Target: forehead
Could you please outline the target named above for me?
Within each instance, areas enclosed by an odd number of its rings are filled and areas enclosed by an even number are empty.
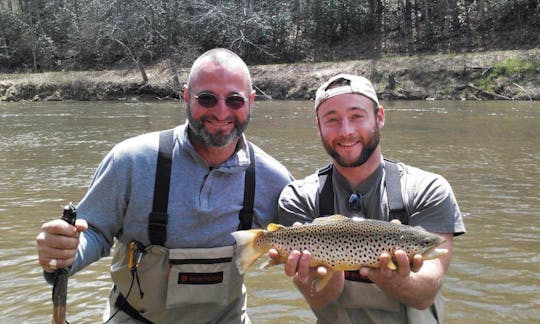
[[[374,107],[375,103],[370,99],[365,96],[358,94],[348,93],[331,97],[322,103],[318,108],[317,112],[317,116],[321,117],[328,114],[333,113],[345,113],[349,111],[356,110],[360,110],[365,111],[372,114],[374,113]]]
[[[225,66],[212,62],[205,62],[199,66],[192,79],[191,88],[194,90],[205,90],[226,89],[230,91],[246,91],[248,86],[248,79],[244,70],[240,66],[232,64],[231,66]]]

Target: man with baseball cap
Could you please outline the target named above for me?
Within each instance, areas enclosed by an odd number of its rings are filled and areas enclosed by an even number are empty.
[[[287,227],[297,222],[311,222],[316,218],[335,214],[388,221],[396,220],[414,226],[420,226],[443,237],[446,241],[441,247],[449,250],[447,254],[437,259],[424,261],[421,255],[416,255],[410,262],[405,252],[398,250],[391,256],[387,254],[380,255],[380,268],[363,268],[358,271],[339,271],[331,273],[323,267],[311,268],[309,264],[311,256],[309,251],[292,251],[285,265],[285,273],[293,278],[294,283],[310,305],[318,319],[318,323],[437,323],[443,320],[442,302],[439,290],[451,260],[453,237],[465,233],[465,228],[459,208],[450,185],[442,176],[403,164],[383,159],[380,144],[380,130],[385,124],[385,112],[370,81],[360,75],[339,74],[326,82],[316,91],[315,108],[319,133],[324,147],[333,160],[330,164],[304,179],[294,181],[283,189],[279,201],[279,222]],[[320,291],[314,289],[313,281],[330,274],[329,284]],[[397,265],[397,270],[391,270],[387,265],[391,257]],[[278,260],[277,251],[271,249],[269,256]]]

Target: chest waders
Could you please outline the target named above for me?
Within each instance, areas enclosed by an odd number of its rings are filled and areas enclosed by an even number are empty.
[[[384,159],[385,181],[385,188],[387,196],[389,211],[389,221],[397,219],[403,224],[408,225],[409,221],[409,216],[406,210],[401,192],[400,171],[397,163],[390,160]],[[332,176],[334,165],[330,164],[318,171],[320,181],[324,175],[326,178],[323,187],[319,194],[319,215],[323,216],[335,214],[334,201],[334,194]],[[430,318],[435,318],[436,323],[442,322],[443,303],[441,294],[438,293],[434,304],[426,310],[420,310],[402,305],[401,310],[406,317],[408,323],[431,323]],[[347,289],[348,284],[355,285],[350,282],[355,282],[364,287],[372,286],[375,286],[370,279],[360,276],[359,271],[345,271],[345,288],[340,299],[347,306],[351,299],[356,298],[358,292],[354,292],[352,288]],[[394,302],[377,287],[369,287],[377,290],[370,289],[373,306],[377,304],[386,304],[383,308],[390,311],[399,311]],[[350,305],[351,307],[355,306],[353,301]]]
[[[167,238],[168,208],[169,192],[172,164],[172,155],[174,143],[173,129],[163,131],[159,133],[159,147],[156,170],[152,211],[149,215],[148,228],[148,232],[150,244],[163,247]],[[245,179],[243,207],[239,213],[239,223],[238,230],[246,230],[252,227],[255,187],[255,156],[251,143],[247,142],[249,153],[250,163],[248,167],[245,171]],[[143,323],[153,323],[128,303],[127,298],[119,293],[115,303],[115,307],[127,314],[132,318]],[[221,262],[232,262],[232,257],[218,259]]]

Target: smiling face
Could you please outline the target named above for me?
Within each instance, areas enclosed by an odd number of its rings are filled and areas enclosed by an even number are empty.
[[[332,97],[323,102],[318,108],[317,112],[317,116],[319,131],[323,145],[328,153],[335,161],[339,165],[343,167],[355,167],[360,166],[369,160],[375,150],[379,148],[380,134],[379,130],[384,124],[384,109],[380,106],[376,113],[374,107],[375,103],[363,95],[347,93]]]
[[[249,90],[249,81],[246,72],[240,64],[231,64],[226,66],[214,61],[208,61],[201,64],[190,81],[189,87],[184,88],[184,97],[187,115],[194,141],[205,146],[222,147],[235,144],[246,128],[249,121],[252,106],[254,101],[255,92]],[[218,99],[213,107],[204,107],[198,101],[196,96],[203,93],[210,93]],[[245,104],[237,109],[230,107],[226,102],[227,97],[238,96],[245,98]]]

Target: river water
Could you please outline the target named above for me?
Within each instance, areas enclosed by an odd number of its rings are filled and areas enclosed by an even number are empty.
[[[540,102],[480,102],[400,101],[385,102],[387,123],[382,132],[382,145],[385,156],[444,175],[452,185],[465,218],[468,233],[455,239],[454,257],[442,291],[446,298],[446,323],[528,323],[540,319],[540,195]],[[52,103],[0,103],[0,270],[0,323],[45,323],[51,321],[51,289],[43,280],[36,256],[35,239],[41,223],[59,216],[63,205],[80,200],[97,165],[114,144],[128,137],[150,131],[168,128],[184,121],[183,107],[179,103],[56,102]],[[275,101],[257,103],[247,134],[252,141],[284,163],[297,178],[306,176],[329,161],[318,139],[311,101]],[[264,271],[254,267],[247,275],[249,313],[253,323],[312,323],[314,318],[307,305],[279,267]],[[98,323],[111,284],[108,273],[109,258],[105,258],[72,277],[69,282],[68,319],[71,323]]]

